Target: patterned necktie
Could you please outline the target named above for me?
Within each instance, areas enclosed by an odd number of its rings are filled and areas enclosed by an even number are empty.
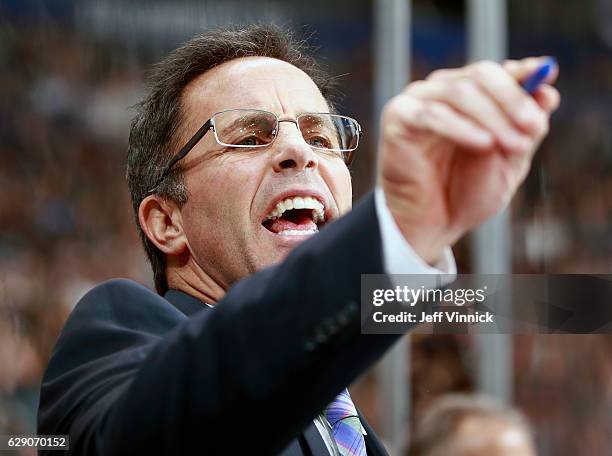
[[[329,406],[325,409],[325,416],[330,424],[332,429],[335,441],[342,456],[367,456],[361,423],[355,407],[350,397],[348,390],[344,389]]]

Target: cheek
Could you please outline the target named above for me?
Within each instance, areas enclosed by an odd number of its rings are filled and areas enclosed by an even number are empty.
[[[352,205],[352,180],[349,172],[347,171],[344,182],[343,182],[341,191],[343,196],[343,200],[341,204],[340,209],[341,213],[343,214],[347,212],[351,209]]]
[[[328,176],[326,180],[338,207],[339,211],[341,215],[349,211],[352,206],[352,182],[350,173],[347,167],[343,163],[339,163],[329,167]]]
[[[252,199],[258,184],[257,175],[251,168],[245,169],[245,163],[228,160],[220,160],[216,163],[212,164],[199,172],[186,175],[186,183],[190,194],[185,208],[190,224],[198,223],[197,231],[213,233],[223,233],[243,231],[249,218],[249,212]]]

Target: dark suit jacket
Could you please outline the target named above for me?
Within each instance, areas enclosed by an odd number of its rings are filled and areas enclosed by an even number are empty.
[[[360,273],[383,273],[381,242],[372,195],[368,196],[349,213],[294,250],[282,264],[264,270],[236,284],[212,310],[184,293],[171,289],[164,298],[129,280],[113,280],[95,287],[76,306],[60,335],[43,380],[39,410],[38,434],[70,434],[70,454],[86,455],[159,454],[255,454],[318,455],[327,454],[324,443],[311,421],[347,385],[372,364],[399,338],[394,335],[360,335]],[[366,443],[369,455],[387,454],[374,433],[362,417],[367,433]]]

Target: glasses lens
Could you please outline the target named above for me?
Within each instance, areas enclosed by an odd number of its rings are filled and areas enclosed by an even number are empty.
[[[214,121],[215,133],[219,142],[224,145],[238,147],[259,147],[267,145],[272,142],[276,132],[277,120],[275,115],[268,112],[256,110],[229,110],[217,114],[213,117]]]
[[[342,152],[347,152],[355,150],[357,148],[359,136],[358,131],[358,125],[355,120],[345,116],[330,114],[309,113],[298,116],[298,123],[303,136],[306,142],[314,148]]]

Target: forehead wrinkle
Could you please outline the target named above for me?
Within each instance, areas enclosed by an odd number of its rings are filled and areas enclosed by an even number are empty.
[[[281,117],[285,115],[294,118],[303,113],[308,112],[324,112],[328,111],[327,102],[321,97],[325,105],[320,105],[318,99],[314,97],[312,93],[304,88],[287,90],[287,88],[275,85],[274,90],[275,101],[280,110],[275,113]],[[300,101],[307,100],[307,103],[311,103],[313,104],[302,105]],[[317,87],[316,94],[320,93]],[[294,96],[297,94],[301,96]]]
[[[291,100],[283,100],[283,97],[280,92],[280,88],[275,86],[274,90],[276,98],[277,103],[280,108],[280,112],[276,114],[280,115],[278,116],[283,116],[283,114],[288,114],[294,116],[297,114],[291,112],[290,101]]]

